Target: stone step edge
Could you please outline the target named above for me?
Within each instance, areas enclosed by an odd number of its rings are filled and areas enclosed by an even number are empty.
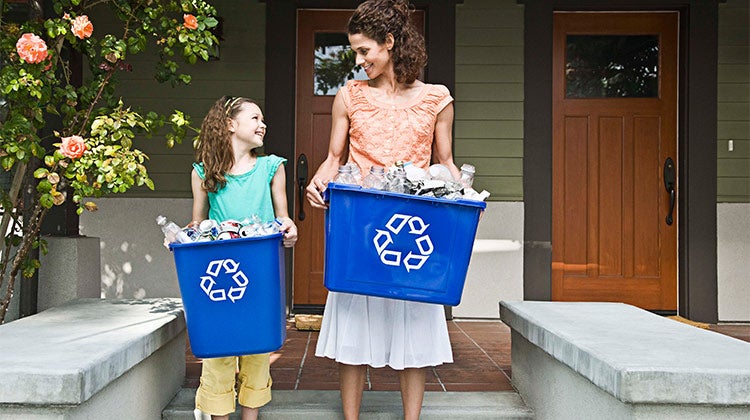
[[[475,413],[491,413],[522,418],[533,418],[533,412],[515,391],[477,392],[428,392],[424,395],[423,415],[455,412],[464,414]],[[341,412],[340,391],[302,390],[274,390],[273,400],[260,411],[278,414],[285,412],[305,412],[309,413],[330,412]],[[381,412],[401,413],[401,397],[399,391],[364,391],[361,413]],[[193,413],[194,405],[195,389],[183,387],[164,411],[163,418],[167,419],[173,415]]]

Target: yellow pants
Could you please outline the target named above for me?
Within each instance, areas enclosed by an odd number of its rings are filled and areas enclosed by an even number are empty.
[[[205,413],[213,415],[224,415],[235,412],[237,393],[235,389],[235,378],[239,382],[237,388],[239,392],[238,400],[240,405],[252,408],[260,407],[268,403],[271,399],[270,353],[251,355],[203,359],[200,385],[196,394],[196,407]]]

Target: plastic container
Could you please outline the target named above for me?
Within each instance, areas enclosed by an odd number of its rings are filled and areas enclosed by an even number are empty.
[[[326,237],[324,284],[331,291],[344,292],[455,306],[460,302],[480,214],[487,204],[480,201],[442,199],[363,189],[357,186],[329,183],[325,194],[329,203],[325,221]]]
[[[286,337],[286,296],[284,257],[281,232],[274,235],[169,245],[173,253],[182,297],[191,349],[196,357],[207,358],[265,353],[277,350],[281,347]]]

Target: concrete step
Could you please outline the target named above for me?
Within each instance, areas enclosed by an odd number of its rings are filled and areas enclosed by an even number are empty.
[[[528,419],[534,418],[532,410],[526,406],[518,394],[512,391],[501,392],[426,392],[421,419],[428,420]],[[342,419],[339,391],[275,390],[273,394],[273,400],[260,411],[260,420],[335,420]],[[403,419],[400,393],[396,391],[367,391],[364,393],[360,419],[365,420]],[[183,388],[165,409],[162,416],[163,420],[203,420],[194,415],[195,389]],[[240,419],[239,408],[229,419]]]

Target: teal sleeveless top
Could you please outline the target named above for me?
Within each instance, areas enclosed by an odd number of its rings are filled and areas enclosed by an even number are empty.
[[[258,215],[263,222],[273,221],[275,217],[273,206],[270,183],[279,166],[287,162],[285,158],[274,155],[258,156],[255,166],[248,172],[238,175],[232,175],[226,174],[226,185],[215,192],[208,192],[209,209],[208,217],[219,222],[230,219],[240,221],[245,218],[249,218],[254,215]],[[205,179],[205,172],[203,162],[193,163],[193,167],[201,179]]]

